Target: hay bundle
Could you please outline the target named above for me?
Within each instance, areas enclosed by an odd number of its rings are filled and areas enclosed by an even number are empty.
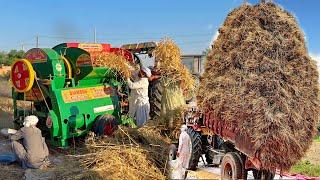
[[[213,113],[214,118],[238,129],[241,134],[250,136],[257,151],[256,155],[261,161],[263,168],[272,170],[276,168],[287,170],[302,157],[310,145],[315,128],[315,123],[318,118],[319,112],[318,89],[318,74],[315,62],[309,58],[305,43],[305,39],[294,17],[286,11],[272,3],[263,3],[255,5],[244,5],[234,10],[229,14],[220,30],[220,34],[215,42],[212,50],[208,56],[202,81],[198,93],[198,101],[205,111]]]
[[[156,67],[160,72],[163,77],[165,77],[171,80],[167,83],[181,83],[181,88],[186,91],[194,90],[195,86],[195,81],[192,75],[189,71],[182,63],[181,58],[181,54],[180,49],[171,39],[165,38],[159,42],[154,52],[156,60],[157,63],[158,61],[158,66]]]
[[[169,146],[169,140],[161,135],[159,131],[155,127],[145,126],[145,127],[138,129],[119,128],[113,137],[101,139],[92,139],[87,141],[87,147],[90,151],[90,154],[84,155],[81,160],[82,164],[89,170],[96,172],[103,179],[165,179],[165,175],[167,175],[166,167],[168,155],[167,147]]]
[[[126,60],[124,56],[112,53],[101,53],[94,58],[94,63],[93,61],[94,66],[105,67],[109,68],[116,71],[116,72],[120,73],[120,75],[126,78],[127,78],[131,77],[131,73],[133,69],[134,70],[132,66],[129,64],[128,60]]]

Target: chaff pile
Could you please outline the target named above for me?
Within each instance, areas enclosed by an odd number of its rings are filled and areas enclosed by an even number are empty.
[[[113,53],[101,53],[94,58],[94,63],[93,61],[94,66],[105,67],[109,68],[116,71],[118,73],[125,78],[127,78],[131,77],[131,73],[133,69],[134,70],[132,66],[130,64],[128,60],[126,60],[124,56]]]
[[[237,128],[239,133],[251,137],[256,153],[256,157],[260,159],[263,168],[272,170],[277,169],[287,170],[303,156],[311,143],[319,113],[318,88],[318,72],[314,61],[309,56],[306,48],[304,35],[294,17],[286,11],[272,3],[261,3],[253,6],[246,4],[234,10],[229,14],[219,32],[220,34],[207,58],[205,69],[198,93],[198,102],[206,112],[210,112],[214,118],[229,126]]]
[[[161,75],[171,80],[169,83],[177,83],[181,84],[181,88],[188,91],[193,90],[195,87],[195,81],[192,75],[189,71],[182,63],[181,58],[181,54],[180,49],[171,39],[165,38],[159,42],[154,52],[155,55],[156,67],[161,73]]]
[[[87,141],[87,148],[91,152],[81,158],[81,162],[86,168],[99,174],[102,179],[164,179],[168,172],[166,167],[168,156],[169,139],[162,136],[156,127],[147,126],[137,129],[129,129],[121,127],[117,130],[113,137],[100,139],[92,139]]]

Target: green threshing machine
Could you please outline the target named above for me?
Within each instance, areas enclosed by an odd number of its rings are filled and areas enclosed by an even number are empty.
[[[92,131],[99,135],[108,135],[113,131],[117,124],[127,124],[132,125],[133,121],[129,117],[124,116],[127,106],[121,106],[126,99],[119,95],[119,90],[125,86],[121,78],[112,70],[105,67],[95,67],[93,59],[101,53],[114,53],[123,55],[132,65],[139,64],[139,58],[136,53],[141,52],[149,53],[149,50],[155,47],[155,43],[143,43],[136,46],[127,45],[122,48],[114,48],[109,44],[68,43],[64,43],[51,48],[33,48],[26,52],[24,59],[17,60],[12,64],[11,71],[11,80],[13,88],[12,94],[14,105],[14,121],[17,128],[21,127],[25,116],[33,114],[39,117],[38,127],[42,130],[43,134],[49,137],[50,143],[56,146],[63,147],[67,147],[69,138],[77,137]],[[31,107],[26,109],[18,106],[18,101],[31,101]]]

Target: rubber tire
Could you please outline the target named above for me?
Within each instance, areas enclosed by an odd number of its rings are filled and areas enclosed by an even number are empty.
[[[209,136],[202,136],[202,150],[205,155],[205,159],[207,164],[210,165],[213,163],[213,160],[210,155],[210,150],[209,148],[211,147],[209,143],[208,142],[207,137]]]
[[[150,81],[149,88],[149,94],[150,112],[150,118],[152,119],[156,119],[160,117],[161,111],[161,105],[163,89],[161,81],[161,79],[157,79],[159,80],[155,80],[151,82]]]
[[[244,178],[243,177],[243,173],[242,175],[243,169],[242,164],[240,158],[239,160],[239,156],[234,152],[229,152],[223,157],[221,165],[221,178],[224,179],[235,180]]]
[[[275,176],[275,173],[269,172],[271,171],[263,170],[254,170],[256,169],[252,170],[254,178],[254,179],[261,180],[273,180]]]
[[[118,125],[117,121],[115,117],[109,114],[104,114],[106,115],[101,115],[97,117],[94,123],[92,131],[98,136],[110,135],[117,129]],[[105,127],[109,125],[111,125],[111,134],[105,132]]]
[[[195,131],[191,128],[188,128],[187,133],[189,136],[191,140],[192,144],[192,150],[190,159],[189,164],[189,170],[196,170],[197,167],[199,162],[199,158],[201,157],[203,153],[202,152],[202,142],[200,133]]]
[[[212,165],[213,164],[213,160],[210,156],[208,150],[205,154],[206,162],[208,165]]]
[[[169,160],[171,161],[172,160],[176,160],[177,156],[177,146],[175,144],[171,144],[169,147]]]

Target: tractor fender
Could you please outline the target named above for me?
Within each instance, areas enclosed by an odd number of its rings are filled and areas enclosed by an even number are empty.
[[[197,124],[193,124],[195,125],[192,125],[192,129],[197,132],[201,132],[202,130],[201,126]]]

